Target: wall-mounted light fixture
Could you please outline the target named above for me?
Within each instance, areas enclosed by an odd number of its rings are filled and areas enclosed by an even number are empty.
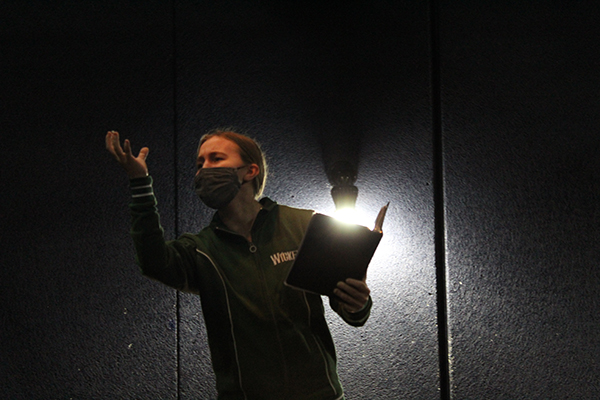
[[[358,188],[354,184],[357,178],[357,169],[350,163],[346,161],[337,161],[332,164],[327,171],[328,179],[332,186],[331,193],[336,209],[336,215],[346,219],[347,214],[352,214],[354,210],[358,194]]]

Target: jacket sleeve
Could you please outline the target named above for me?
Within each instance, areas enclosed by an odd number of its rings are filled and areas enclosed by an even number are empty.
[[[369,296],[367,303],[362,309],[355,313],[348,312],[342,307],[339,302],[335,297],[331,296],[329,299],[331,308],[347,323],[352,326],[359,327],[364,325],[370,316],[370,312],[372,307],[372,298]]]
[[[130,205],[132,220],[130,233],[133,240],[136,253],[136,261],[140,268],[143,275],[161,282],[176,289],[191,292],[196,291],[192,282],[196,282],[197,277],[193,276],[195,263],[194,244],[188,239],[183,238],[175,241],[164,241],[164,230],[161,225],[157,205],[152,186],[152,177],[131,179],[130,184],[132,199]]]

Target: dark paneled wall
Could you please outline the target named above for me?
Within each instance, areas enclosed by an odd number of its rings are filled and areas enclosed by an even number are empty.
[[[211,217],[191,191],[194,156],[200,134],[218,126],[234,126],[258,138],[267,152],[272,172],[265,194],[281,203],[328,212],[334,211],[324,168],[337,159],[348,159],[358,167],[359,206],[372,221],[380,205],[391,200],[383,241],[371,265],[368,276],[375,303],[371,319],[363,329],[350,328],[328,313],[348,399],[532,399],[596,398],[600,396],[598,356],[599,251],[598,116],[598,13],[595,2],[484,5],[479,2],[432,5],[378,0],[310,5],[281,2],[123,2],[32,1],[0,3],[0,118],[3,130],[0,151],[2,252],[0,256],[0,397],[9,399],[216,398],[199,300],[139,277],[128,232],[128,180],[103,147],[104,132],[113,128],[132,140],[135,149],[150,146],[149,164],[167,237],[200,229]],[[438,320],[448,326],[449,383],[439,371]],[[437,314],[436,282],[447,287],[447,313]],[[444,264],[436,276],[435,240],[442,244]],[[435,160],[443,161],[443,181],[434,181]],[[444,190],[437,203],[444,215],[434,213],[434,188]]]
[[[0,160],[3,189],[1,193],[2,245],[0,276],[1,322],[0,397],[5,399],[176,398],[177,352],[175,293],[141,278],[132,262],[132,247],[128,236],[127,181],[103,148],[103,130],[121,129],[136,143],[143,141],[157,151],[154,160],[162,166],[156,172],[167,232],[173,233],[174,204],[173,159],[173,73],[172,6],[156,3],[146,8],[120,2],[65,2],[27,1],[0,3],[1,95],[2,146]]]
[[[600,116],[597,105],[600,98],[600,56],[596,44],[600,42],[599,5],[593,2],[522,2],[481,4],[475,1],[441,6],[441,68],[446,200],[448,293],[452,398],[589,399],[600,397],[600,355],[598,307],[600,303],[599,239],[600,163]]]

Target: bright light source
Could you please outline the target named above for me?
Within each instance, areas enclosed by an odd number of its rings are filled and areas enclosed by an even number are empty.
[[[342,208],[344,209],[336,210],[333,216],[338,220],[345,223],[356,223],[354,222],[355,216],[355,210],[351,208]]]
[[[372,221],[369,221],[365,215],[365,214],[353,208],[341,208],[343,209],[336,210],[333,217],[342,222],[350,224],[355,224],[369,227],[368,226],[372,225]]]

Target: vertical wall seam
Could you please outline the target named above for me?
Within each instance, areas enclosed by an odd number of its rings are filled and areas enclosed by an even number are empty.
[[[434,235],[437,305],[438,338],[440,386],[440,400],[450,400],[451,396],[450,383],[448,331],[447,288],[446,246],[444,168],[444,152],[441,99],[441,73],[439,0],[430,0],[431,72],[431,87],[433,142],[433,185],[434,207]]]
[[[178,186],[179,182],[178,165],[178,113],[177,100],[178,96],[177,83],[177,47],[176,0],[172,0],[171,4],[172,8],[172,79],[173,91],[172,93],[173,109],[173,174],[174,188],[173,192],[174,222],[174,229],[176,237],[180,235],[179,222],[179,203],[178,199],[179,195]],[[181,395],[181,342],[180,323],[181,319],[180,306],[180,292],[176,291],[175,303],[176,311],[176,321],[175,325],[176,335],[176,399],[179,400]]]

